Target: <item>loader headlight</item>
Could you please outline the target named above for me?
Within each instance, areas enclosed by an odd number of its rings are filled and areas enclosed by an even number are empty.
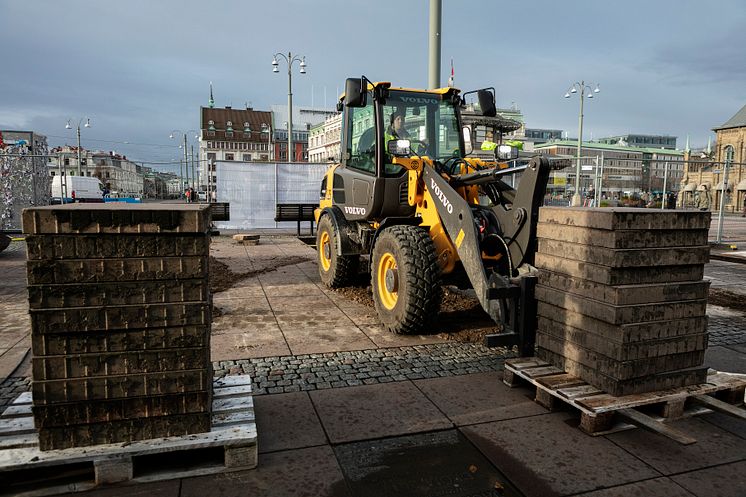
[[[410,140],[406,139],[399,139],[397,140],[390,140],[388,143],[388,153],[393,156],[400,157],[409,157],[411,154],[411,144]]]

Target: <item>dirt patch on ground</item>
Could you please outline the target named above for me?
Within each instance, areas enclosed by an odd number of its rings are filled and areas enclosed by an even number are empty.
[[[282,267],[307,262],[307,258],[297,256],[285,257],[275,259],[271,265],[261,269],[238,273],[234,272],[224,263],[214,257],[209,256],[210,271],[209,276],[211,293],[221,292],[229,289],[237,282],[246,278],[260,275],[269,272],[274,271]]]
[[[500,328],[482,308],[476,296],[451,286],[442,286],[442,294],[441,309],[437,320],[431,332],[443,339],[469,343],[483,343],[485,335],[499,332]],[[357,279],[352,286],[336,289],[335,292],[354,302],[373,308],[372,288],[367,277]]]
[[[710,288],[709,293],[708,303],[742,312],[746,312],[746,296],[725,290]]]

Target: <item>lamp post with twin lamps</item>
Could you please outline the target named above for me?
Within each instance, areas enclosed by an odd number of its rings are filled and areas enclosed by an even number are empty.
[[[91,128],[90,119],[86,117],[79,120],[77,127],[77,138],[78,166],[78,170],[77,172],[78,176],[82,176],[82,170],[81,165],[82,161],[81,156],[81,133],[80,129],[84,118],[86,122],[84,126],[86,128]],[[65,129],[72,129],[71,123],[72,119],[68,119]]]
[[[581,158],[581,151],[583,124],[583,116],[584,98],[593,98],[593,93],[599,93],[600,89],[598,83],[593,91],[583,80],[580,83],[576,82],[570,87],[564,96],[566,98],[570,98],[571,94],[578,94],[580,100],[579,123],[579,132],[577,146],[577,159],[575,183],[575,192],[572,198],[572,206],[578,206],[582,205],[580,190]]]
[[[289,51],[287,55],[278,52],[273,57],[272,65],[273,65],[273,73],[279,73],[279,64],[277,60],[278,56],[282,58],[287,62],[288,70],[288,154],[288,162],[292,162],[293,153],[292,148],[292,66],[293,62],[299,62],[300,74],[306,74],[306,69],[305,56],[294,55]]]
[[[189,167],[187,145],[187,134],[192,133],[197,133],[197,130],[193,130],[183,131],[174,129],[169,136],[170,140],[175,138],[175,133],[183,134],[183,145],[179,145],[179,149],[183,147],[184,155],[184,164],[187,186],[189,183]],[[181,162],[180,163],[180,194],[183,193],[184,186],[184,179],[182,175]],[[199,135],[195,135],[195,139],[199,139]]]

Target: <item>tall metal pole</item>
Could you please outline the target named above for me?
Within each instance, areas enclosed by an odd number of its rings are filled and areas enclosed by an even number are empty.
[[[580,192],[581,157],[581,149],[583,125],[583,112],[584,94],[585,86],[584,81],[581,80],[579,96],[580,103],[579,118],[579,134],[577,144],[577,159],[576,170],[575,193],[572,199],[572,206],[579,206],[582,204]]]
[[[723,183],[720,198],[719,215],[717,237],[716,241],[718,244],[722,243],[723,226],[724,216],[725,197],[727,192],[728,184],[728,177],[730,162],[730,160],[726,160],[724,164],[724,170]]]
[[[293,132],[292,121],[292,73],[291,69],[292,65],[292,55],[290,51],[288,54],[288,124],[288,162],[292,162],[293,155],[294,156],[292,147],[293,145],[293,141],[292,136]]]
[[[195,161],[194,150],[194,146],[193,143],[190,147],[191,153],[192,175],[192,184],[193,188],[198,188],[199,186],[197,183],[196,178]]]
[[[186,180],[185,184],[188,185],[189,183],[189,165],[188,161],[187,142],[187,135],[185,132],[183,136],[184,158],[184,163]]]
[[[667,178],[669,162],[665,162],[664,165],[664,175],[663,190],[662,195],[661,210],[665,210],[666,206],[667,192],[666,194],[667,186]]]
[[[77,127],[77,129],[78,155],[78,176],[82,175],[81,145],[81,144],[80,121]]]
[[[429,68],[428,87],[431,89],[439,88],[441,84],[440,82],[441,62],[441,36],[442,0],[430,0],[429,33]]]

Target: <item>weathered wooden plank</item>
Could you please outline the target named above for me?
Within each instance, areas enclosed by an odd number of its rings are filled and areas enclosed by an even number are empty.
[[[521,371],[521,375],[531,379],[564,373],[564,371],[556,367],[552,366],[544,366],[525,370]]]
[[[521,371],[525,369],[541,367],[550,365],[547,362],[537,358],[520,358],[518,359],[510,359],[505,361],[506,367],[509,367],[518,371]]]
[[[683,445],[688,445],[696,443],[696,439],[690,437],[668,425],[660,422],[634,409],[628,408],[615,410],[615,413],[629,420],[640,427],[647,429],[665,436],[674,440]]]
[[[226,397],[224,398],[220,398],[214,399],[212,405],[213,413],[222,413],[236,411],[253,411],[253,397]]]
[[[573,400],[577,398],[583,398],[601,394],[606,394],[592,385],[579,385],[581,386],[569,387],[556,390],[558,395],[565,398],[569,400]]]
[[[714,410],[742,419],[746,420],[746,410],[707,395],[695,395],[691,397],[693,401],[706,406]]]
[[[538,378],[535,382],[550,389],[558,390],[558,389],[575,386],[587,385],[587,382],[575,376],[565,373],[556,375]]]
[[[31,404],[20,404],[16,405],[12,403],[2,414],[1,419],[28,416],[32,415]]]
[[[34,422],[32,417],[19,417],[17,418],[4,418],[0,419],[0,436],[13,435],[17,435],[35,432]]]

